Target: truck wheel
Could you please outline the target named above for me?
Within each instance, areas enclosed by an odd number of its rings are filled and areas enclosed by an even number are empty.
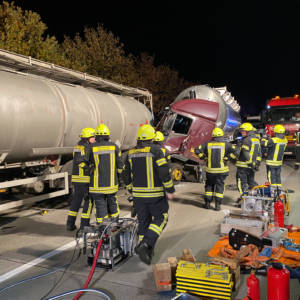
[[[177,163],[171,163],[171,176],[174,184],[177,184],[182,180],[183,176],[183,166],[181,164]]]

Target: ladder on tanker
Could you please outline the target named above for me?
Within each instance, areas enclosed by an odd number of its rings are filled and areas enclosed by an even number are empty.
[[[31,57],[11,52],[6,50],[0,49],[0,69],[17,72],[27,73],[35,75],[40,75],[61,82],[81,85],[85,87],[91,87],[103,91],[115,94],[133,97],[144,104],[151,112],[153,115],[153,108],[152,95],[147,89],[129,87],[121,84],[82,72],[76,71],[47,62],[42,61]]]

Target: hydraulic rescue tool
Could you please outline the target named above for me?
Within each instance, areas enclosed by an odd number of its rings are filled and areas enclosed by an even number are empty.
[[[83,251],[85,254],[88,246],[90,249],[90,253],[87,260],[89,265],[91,266],[96,256],[96,250],[101,240],[102,242],[96,265],[95,266],[113,270],[115,266],[121,262],[123,262],[134,254],[134,249],[138,242],[137,229],[137,220],[130,218],[119,218],[119,219],[96,226],[85,226],[83,230]]]

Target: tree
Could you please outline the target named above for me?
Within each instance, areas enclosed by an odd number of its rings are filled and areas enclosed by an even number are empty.
[[[2,5],[0,5],[0,48],[19,53],[25,55],[59,64],[65,63],[65,58],[55,37],[46,36],[45,38],[43,37],[47,28],[47,27],[41,20],[40,15],[29,10],[22,11],[22,8],[15,6],[14,2],[10,3],[4,1]]]
[[[77,33],[73,40],[69,37],[65,37],[62,47],[70,63],[70,67],[75,69],[118,82],[124,84],[130,85],[134,83],[137,77],[134,68],[134,61],[131,55],[126,56],[123,46],[118,37],[117,37],[111,32],[106,30],[102,25],[98,25],[96,29],[86,27],[84,30],[83,38]]]

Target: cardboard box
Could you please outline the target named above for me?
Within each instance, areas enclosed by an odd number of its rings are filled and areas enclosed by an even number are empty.
[[[157,291],[170,291],[173,289],[172,288],[171,267],[169,263],[162,263],[158,264],[154,264],[152,267],[153,269],[153,273]]]

